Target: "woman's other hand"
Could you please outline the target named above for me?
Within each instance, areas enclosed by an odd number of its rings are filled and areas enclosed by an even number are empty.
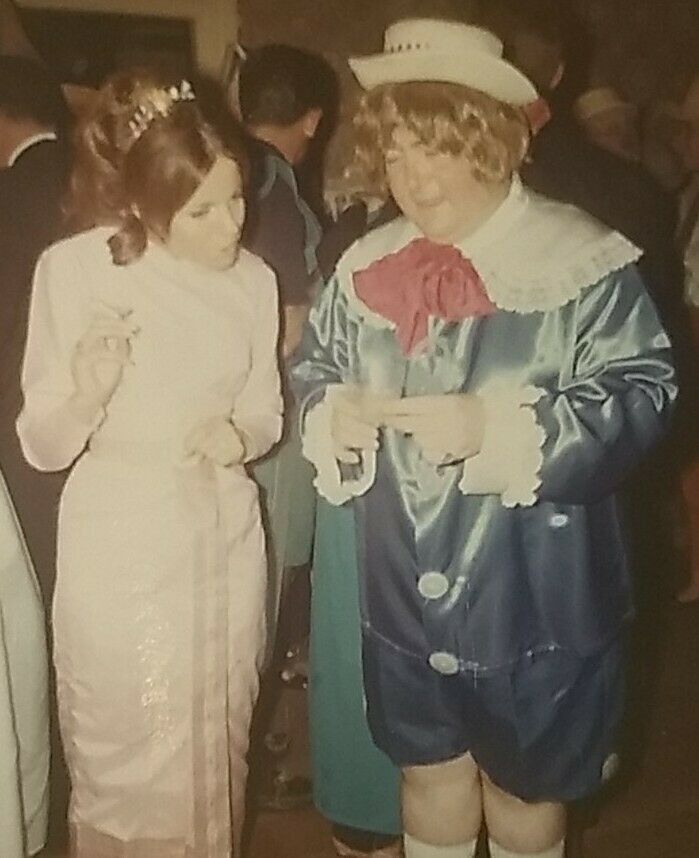
[[[467,459],[477,454],[482,446],[485,428],[485,416],[483,402],[479,396],[471,394],[443,394],[436,395],[409,397],[384,401],[382,408],[384,425],[411,436],[421,448],[426,459],[436,465]]]
[[[213,417],[196,427],[185,439],[185,454],[197,460],[207,459],[222,467],[226,467],[243,463],[246,457],[246,448],[242,435],[226,417]]]
[[[98,412],[108,404],[122,378],[124,366],[129,362],[131,353],[131,339],[139,329],[127,318],[118,316],[98,315],[76,346],[72,358],[71,368],[75,386],[75,393],[71,401],[73,409],[79,416],[88,421],[92,420]]]

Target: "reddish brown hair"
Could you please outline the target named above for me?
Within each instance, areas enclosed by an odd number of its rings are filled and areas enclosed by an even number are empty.
[[[192,195],[210,170],[218,156],[225,155],[236,162],[244,179],[247,173],[247,158],[241,134],[232,134],[225,145],[221,138],[203,118],[196,101],[175,101],[165,116],[157,114],[137,139],[130,124],[139,106],[148,102],[149,94],[180,85],[179,80],[148,69],[138,69],[115,74],[104,83],[92,108],[77,125],[75,137],[76,158],[71,183],[68,210],[74,225],[80,229],[98,225],[114,225],[117,230],[109,242],[115,264],[127,264],[140,256],[146,248],[149,233],[162,240],[167,237],[173,216]]]
[[[527,121],[521,109],[502,103],[483,93],[464,86],[438,82],[410,82],[381,85],[363,94],[353,120],[356,142],[353,162],[346,173],[353,187],[360,187],[367,196],[386,198],[388,194],[384,157],[392,142],[393,133],[397,126],[403,126],[415,134],[420,141],[431,149],[456,155],[466,155],[476,178],[485,183],[499,183],[505,181],[521,164],[526,154],[530,135]]]

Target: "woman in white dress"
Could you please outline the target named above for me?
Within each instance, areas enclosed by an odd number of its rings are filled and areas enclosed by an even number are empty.
[[[23,373],[24,405],[17,427],[27,460],[41,470],[61,469],[76,462],[61,499],[54,622],[60,722],[72,784],[70,815],[72,855],[82,858],[218,858],[238,854],[243,815],[249,723],[258,688],[258,666],[264,643],[265,557],[256,490],[244,466],[266,452],[280,437],[282,409],[276,356],[277,306],[275,278],[260,260],[237,247],[244,214],[242,191],[245,160],[238,141],[225,146],[201,116],[191,85],[142,71],[114,76],[103,87],[94,110],[79,129],[77,163],[73,180],[73,207],[98,225],[48,249],[37,266]]]

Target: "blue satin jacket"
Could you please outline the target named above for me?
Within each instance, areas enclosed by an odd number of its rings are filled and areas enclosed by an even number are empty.
[[[404,245],[414,229],[402,220],[358,241],[347,253],[313,309],[300,353],[292,372],[301,407],[306,455],[316,464],[318,489],[334,502],[354,505],[362,583],[363,632],[421,660],[437,653],[440,672],[495,670],[511,664],[525,653],[559,646],[584,657],[610,642],[632,610],[627,560],[615,493],[624,479],[666,430],[676,390],[669,341],[631,260],[638,255],[628,243],[573,209],[538,198],[518,188],[482,236],[465,247],[499,310],[492,315],[454,323],[431,318],[425,349],[411,357],[401,351],[393,327],[362,306],[352,287],[352,272]],[[328,420],[321,417],[331,384],[360,384],[403,395],[470,392],[510,404],[491,411],[483,454],[491,462],[474,460],[436,467],[425,460],[412,438],[384,428],[378,454],[365,457],[361,473],[349,473],[328,455]],[[517,270],[517,244],[540,260],[540,274]],[[525,415],[536,434],[518,431],[518,415]],[[509,244],[509,263],[499,250]],[[509,476],[521,485],[507,487]]]

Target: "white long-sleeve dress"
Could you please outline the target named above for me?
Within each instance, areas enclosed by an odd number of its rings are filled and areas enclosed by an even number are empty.
[[[265,558],[256,487],[242,466],[222,468],[186,456],[184,439],[192,429],[211,417],[226,415],[255,442],[254,457],[267,451],[280,436],[282,408],[276,354],[278,316],[275,278],[259,259],[244,251],[228,272],[213,272],[170,256],[162,247],[150,244],[142,259],[121,268],[112,263],[106,242],[111,231],[99,228],[66,240],[45,252],[37,267],[23,374],[24,406],[17,427],[27,460],[40,470],[62,469],[77,460],[62,496],[59,517],[57,582],[53,610],[60,723],[73,787],[70,815],[74,854],[82,858],[221,858],[237,853],[243,812],[249,725],[258,687],[258,666],[264,643]],[[91,426],[71,414],[71,356],[77,342],[98,313],[128,314],[139,329],[132,339],[131,362],[105,411]]]

